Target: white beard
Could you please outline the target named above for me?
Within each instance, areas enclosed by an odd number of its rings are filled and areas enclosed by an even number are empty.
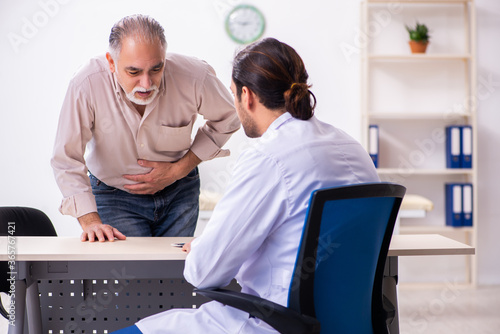
[[[135,87],[132,91],[128,93],[126,91],[126,95],[129,100],[134,103],[138,105],[146,105],[152,102],[157,95],[159,91],[157,86],[156,85],[152,85],[149,90],[142,87]],[[152,90],[152,94],[146,99],[137,98],[135,95],[136,92],[147,92]]]

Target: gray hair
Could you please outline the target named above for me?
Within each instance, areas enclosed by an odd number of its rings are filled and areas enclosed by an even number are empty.
[[[112,28],[109,38],[109,51],[112,57],[117,60],[122,47],[122,43],[125,37],[132,37],[139,41],[150,43],[160,43],[166,52],[167,44],[163,27],[155,20],[148,16],[140,14],[128,16],[118,21]]]

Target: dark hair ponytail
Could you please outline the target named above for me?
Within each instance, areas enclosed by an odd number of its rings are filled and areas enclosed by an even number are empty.
[[[306,120],[312,117],[316,102],[315,96],[310,90],[311,86],[307,84],[308,75],[302,60],[293,48],[273,38],[266,38],[248,46],[236,55],[233,65],[232,79],[235,84],[238,98],[241,98],[241,91],[243,86],[249,87],[258,97],[261,103],[267,108],[273,110],[285,109],[295,118]]]
[[[316,102],[314,94],[309,90],[310,86],[305,83],[293,83],[289,89],[284,93],[285,109],[291,113],[294,117],[299,119],[306,120],[312,117]]]

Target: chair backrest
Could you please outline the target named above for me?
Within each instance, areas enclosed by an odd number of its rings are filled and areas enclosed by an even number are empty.
[[[56,232],[50,219],[40,210],[28,207],[0,207],[0,236],[57,236]],[[9,283],[4,276],[7,276],[7,262],[0,262],[0,292],[8,292],[10,287]]]
[[[0,207],[0,236],[14,235],[15,236],[57,236],[56,232],[51,221],[47,215],[38,209],[27,207]],[[8,230],[13,231],[13,235],[8,233]],[[9,229],[9,225],[12,227]]]
[[[294,273],[291,284],[288,307],[300,312],[317,318],[321,324],[321,333],[387,333],[386,315],[383,309],[382,284],[384,267],[393,230],[401,202],[406,190],[403,186],[390,183],[371,183],[317,190],[312,193]]]

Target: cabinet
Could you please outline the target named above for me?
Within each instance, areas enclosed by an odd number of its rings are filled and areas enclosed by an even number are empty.
[[[475,43],[475,8],[473,0],[403,0],[397,1],[365,0],[361,7],[361,29],[358,42],[361,52],[361,104],[362,142],[369,151],[369,125],[378,125],[378,172],[382,180],[399,183],[407,186],[407,193],[424,196],[434,202],[434,209],[421,218],[401,219],[400,234],[435,233],[447,235],[476,247],[478,219],[477,152],[476,94]],[[473,226],[469,227],[451,227],[446,225],[445,187],[447,183],[472,183]],[[446,127],[453,125],[468,125],[472,127],[472,168],[446,168]],[[425,54],[412,54],[408,44],[408,33],[404,25],[414,26],[417,22],[426,24],[430,33],[430,43]],[[465,260],[464,282],[476,284],[476,261],[473,255]]]

